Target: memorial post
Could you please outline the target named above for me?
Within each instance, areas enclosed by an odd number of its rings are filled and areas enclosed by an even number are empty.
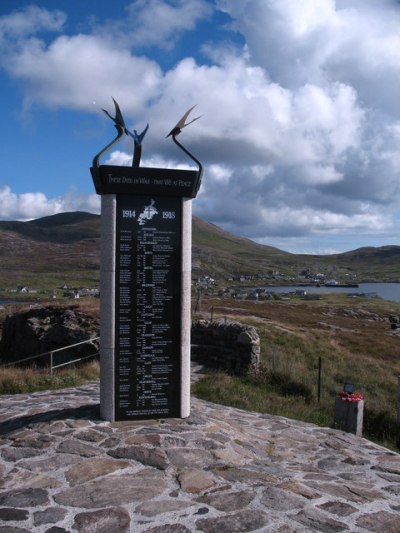
[[[198,164],[198,171],[140,167],[141,144],[148,125],[141,136],[126,129],[118,104],[114,100],[116,111],[115,118],[111,117],[117,130],[117,137],[94,158],[91,172],[97,193],[101,195],[100,324],[100,408],[102,418],[110,421],[175,417],[185,418],[190,415],[190,349],[191,241],[192,201],[199,189],[202,172],[202,165],[175,139],[185,125],[189,110],[170,133],[174,142]],[[100,157],[125,135],[133,136],[135,147],[132,167],[99,165]]]

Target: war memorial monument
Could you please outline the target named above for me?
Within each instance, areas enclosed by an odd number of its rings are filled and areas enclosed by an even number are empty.
[[[191,243],[192,199],[196,197],[202,177],[202,165],[176,138],[183,128],[195,120],[186,121],[193,107],[187,112],[167,136],[197,164],[199,170],[189,170],[140,167],[142,142],[149,126],[140,134],[127,130],[118,102],[114,100],[115,117],[104,111],[114,122],[118,135],[93,160],[91,172],[96,191],[101,197],[100,322],[100,409],[102,418],[110,421],[177,417],[184,418],[190,415],[190,325],[191,279]],[[133,138],[134,148],[132,166],[100,165],[100,158],[126,135]]]

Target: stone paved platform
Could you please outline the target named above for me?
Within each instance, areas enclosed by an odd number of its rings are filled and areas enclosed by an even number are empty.
[[[99,419],[99,384],[93,383],[83,387],[59,391],[0,397],[0,532],[112,532],[183,533],[201,531],[208,533],[261,532],[363,532],[400,533],[400,456],[361,438],[341,432],[279,417],[252,413],[216,405],[192,398],[192,415],[187,419],[145,422],[108,423]]]

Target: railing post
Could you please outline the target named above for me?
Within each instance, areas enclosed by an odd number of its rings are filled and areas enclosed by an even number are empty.
[[[398,382],[397,399],[397,422],[399,426],[400,424],[400,376],[398,376]]]
[[[321,356],[319,356],[318,361],[318,374],[317,393],[317,399],[318,403],[320,403],[321,395],[321,380],[322,364],[322,360]]]
[[[51,351],[50,354],[50,374],[52,377],[53,373],[53,351]]]

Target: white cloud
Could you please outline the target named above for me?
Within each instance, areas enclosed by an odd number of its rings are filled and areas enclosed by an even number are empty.
[[[110,153],[108,159],[105,155],[106,158],[104,162],[104,164],[108,165],[125,166],[130,166],[132,163],[132,155],[130,155],[126,153],[119,150],[115,150]]]
[[[13,192],[9,186],[4,186],[0,188],[0,209],[3,220],[26,220],[35,219],[67,211],[86,211],[94,213],[99,213],[100,209],[100,201],[98,195],[85,195],[73,193],[72,191],[63,196],[51,199],[46,196],[43,192],[30,192],[19,194]]]
[[[128,20],[125,22],[126,26],[126,35],[130,42],[135,45],[144,48],[154,45],[161,46],[165,48],[171,48],[178,39],[182,33],[190,31],[194,29],[198,21],[208,16],[212,13],[212,8],[210,3],[204,0],[174,0],[168,3],[162,0],[137,0],[128,6]]]
[[[66,15],[62,12],[57,10],[51,11],[32,5],[30,5],[20,11],[16,10],[7,15],[0,17],[0,42],[9,38],[16,39],[25,37],[31,34],[35,34],[42,31],[61,31],[66,20]]]
[[[158,168],[163,168],[186,169],[197,168],[192,165],[179,163],[175,160],[171,159],[167,159],[158,155],[150,157],[143,157],[141,160],[141,167]],[[110,153],[108,159],[106,156],[102,163],[107,165],[126,166],[132,166],[132,155],[119,150],[115,150]]]
[[[158,94],[161,77],[161,71],[157,64],[153,61],[133,56],[126,50],[119,50],[100,38],[89,35],[78,35],[72,37],[64,36],[58,37],[47,47],[43,41],[35,39],[27,40],[22,47],[9,53],[4,62],[8,73],[25,84],[24,106],[29,109],[31,105],[38,104],[48,107],[93,110],[93,100],[104,107],[110,107],[110,94],[125,104],[125,108],[129,113],[134,113],[146,106],[147,102]]]

